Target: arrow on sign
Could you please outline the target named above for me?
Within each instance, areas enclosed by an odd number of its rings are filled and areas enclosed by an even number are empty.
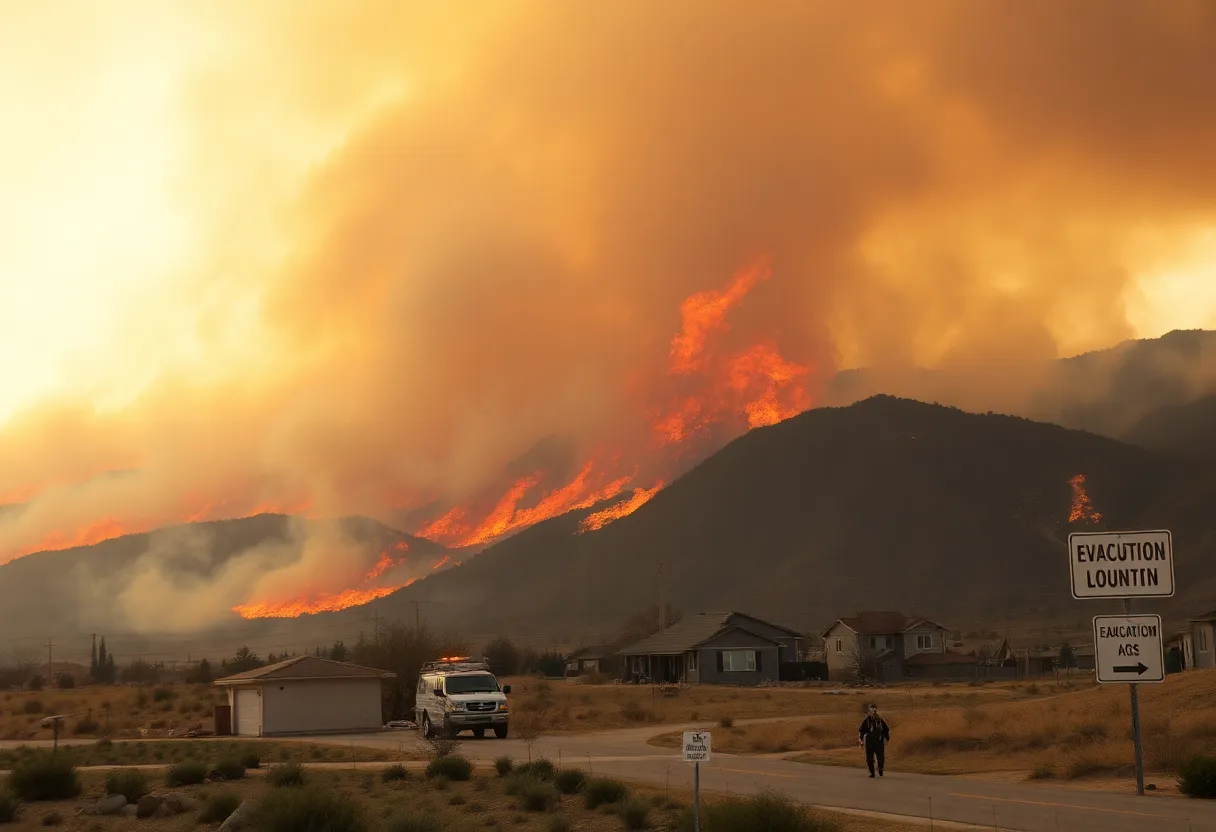
[[[1142,662],[1138,662],[1136,665],[1114,666],[1113,671],[1117,673],[1136,673],[1137,675],[1141,675],[1149,669]]]

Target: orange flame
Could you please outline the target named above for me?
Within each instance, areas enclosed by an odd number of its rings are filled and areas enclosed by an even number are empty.
[[[463,508],[458,506],[453,508],[441,517],[416,532],[416,536],[436,541],[448,540],[465,535],[470,531],[470,527],[461,522],[468,512]]]
[[[397,563],[387,552],[382,552],[379,557],[376,563],[368,573],[364,576],[366,580],[374,580],[378,578]]]
[[[650,500],[664,486],[661,482],[650,489],[635,489],[632,497],[613,506],[590,515],[581,522],[579,528],[579,533],[597,530],[613,522],[633,513]]]
[[[1103,515],[1095,510],[1088,495],[1085,485],[1087,477],[1083,474],[1077,474],[1068,481],[1073,493],[1069,519],[1070,523],[1087,521],[1095,524],[1100,522]]]
[[[676,373],[689,373],[701,368],[706,341],[713,331],[727,329],[726,318],[729,311],[743,300],[757,282],[768,278],[771,273],[767,258],[738,273],[726,289],[705,291],[691,295],[681,306],[682,328],[671,344],[671,370]]]
[[[810,402],[801,387],[793,387],[790,404],[783,404],[780,400],[781,391],[808,374],[808,368],[785,360],[772,344],[760,344],[733,359],[729,369],[729,384],[735,391],[742,394],[756,387],[763,388],[759,397],[744,404],[743,409],[747,416],[749,427],[753,428],[775,424],[793,416],[809,407]]]
[[[432,569],[436,570],[451,561],[449,555],[445,555],[442,559],[435,563],[432,567]]]
[[[232,609],[245,619],[269,618],[293,618],[308,614],[337,611],[365,604],[388,595],[415,582],[417,578],[412,578],[408,581],[399,585],[362,590],[352,589],[334,594],[321,594],[314,597],[281,602],[268,602],[252,603],[236,606]]]

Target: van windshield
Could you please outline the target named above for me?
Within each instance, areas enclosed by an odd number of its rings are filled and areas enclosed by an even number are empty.
[[[450,676],[445,679],[444,685],[446,694],[488,693],[498,692],[499,688],[496,678],[490,673],[457,676]]]

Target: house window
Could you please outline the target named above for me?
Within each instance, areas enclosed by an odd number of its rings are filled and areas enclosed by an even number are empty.
[[[869,647],[872,649],[891,649],[891,636],[885,636],[881,637],[871,636],[869,639]]]
[[[1207,652],[1208,647],[1207,640],[1207,632],[1205,628],[1201,627],[1196,629],[1196,636],[1197,650],[1200,652]]]
[[[693,672],[697,672],[698,668],[698,654],[695,650],[687,654],[686,659],[686,666],[688,671]]]
[[[932,635],[917,635],[917,650],[928,650],[933,648],[933,640]]]
[[[753,672],[757,670],[756,650],[728,650],[722,652],[722,668],[724,672]]]
[[[843,654],[844,650],[844,642],[843,638],[836,638],[836,654]]]

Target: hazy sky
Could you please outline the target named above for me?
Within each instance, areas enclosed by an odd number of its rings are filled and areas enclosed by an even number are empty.
[[[821,379],[842,364],[1040,359],[1216,321],[1216,6],[1203,0],[850,2],[685,0],[589,4],[550,0],[490,0],[473,15],[436,2],[192,2],[0,3],[0,497],[132,466],[150,478],[45,507],[49,516],[110,517],[135,511],[160,515],[187,500],[261,499],[353,502],[394,489],[467,487],[547,433],[607,436],[640,409],[637,385],[662,377],[684,297],[721,286],[758,257],[771,257],[772,277],[754,290],[730,325],[737,348],[766,338]]]

